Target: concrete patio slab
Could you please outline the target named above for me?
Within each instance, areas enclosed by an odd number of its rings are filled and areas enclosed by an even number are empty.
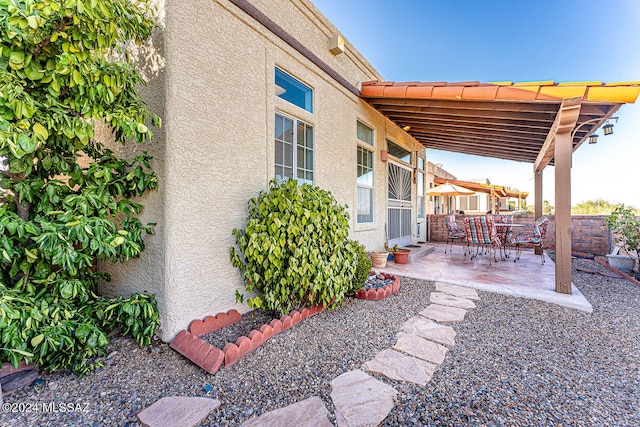
[[[455,245],[452,253],[444,253],[445,243],[430,242],[435,248],[434,252],[409,264],[396,264],[392,261],[388,262],[384,271],[392,274],[472,288],[490,292],[543,301],[592,313],[593,308],[576,286],[572,285],[572,295],[556,293],[555,288],[555,266],[552,260],[545,254],[545,263],[541,264],[539,256],[530,251],[523,251],[522,257],[517,262],[513,262],[513,256],[503,261],[499,260],[489,265],[488,255],[482,255],[473,260],[464,257],[462,246]]]

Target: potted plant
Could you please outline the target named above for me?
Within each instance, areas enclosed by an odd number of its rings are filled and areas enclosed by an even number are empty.
[[[625,266],[617,267],[622,271],[630,272],[633,268],[640,252],[640,222],[634,210],[628,207],[621,205],[613,211],[609,217],[605,219],[606,224],[610,226],[611,230],[614,234],[616,242],[624,252],[622,256],[616,253],[607,254],[609,264],[615,267],[618,262],[625,262],[629,263]],[[640,275],[639,271],[636,276]]]
[[[371,256],[372,266],[375,268],[384,268],[386,267],[387,259],[387,253],[386,251],[378,250],[374,250],[369,252],[370,258]]]

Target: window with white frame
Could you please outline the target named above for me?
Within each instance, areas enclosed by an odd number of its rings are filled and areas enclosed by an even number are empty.
[[[275,85],[276,95],[281,98],[309,112],[313,113],[313,91],[311,88],[285,72],[275,67]]]
[[[283,181],[287,179],[294,179],[301,183],[306,183],[313,184],[313,127],[303,121],[276,113],[275,116],[275,178],[279,181]]]
[[[374,158],[373,151],[363,144],[373,147],[374,143],[374,137],[373,130],[359,121],[357,123],[357,136],[359,143],[357,147],[357,223],[369,223],[373,222],[374,198],[373,194],[374,176]]]
[[[418,156],[417,163],[417,194],[418,212],[417,214],[418,218],[425,218],[425,185],[424,187],[425,175],[424,166],[425,162],[424,158]]]
[[[459,203],[460,201],[460,210],[465,211],[477,211],[478,209],[478,202],[479,198],[478,195],[472,195],[470,196],[460,196]]]

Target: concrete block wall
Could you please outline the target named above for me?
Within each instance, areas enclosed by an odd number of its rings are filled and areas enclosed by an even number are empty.
[[[608,227],[604,222],[605,216],[583,215],[572,215],[571,220],[571,229],[572,251],[576,252],[591,253],[598,255],[604,255],[611,252],[612,244],[612,237]],[[429,215],[430,232],[429,237],[429,241],[446,241],[447,237],[447,232],[445,224],[445,219],[447,215],[443,214]],[[526,225],[525,227],[519,228],[513,231],[523,233],[532,233],[535,221],[533,213],[528,215],[518,215],[514,216],[514,223]],[[555,217],[552,215],[548,215],[549,221],[547,232],[544,241],[544,247],[548,249],[555,250]],[[463,215],[456,215],[456,221],[460,229],[463,229]]]

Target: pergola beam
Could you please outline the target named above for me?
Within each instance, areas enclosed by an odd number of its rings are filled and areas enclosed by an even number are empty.
[[[580,114],[582,98],[572,98],[563,100],[561,107],[545,140],[539,154],[534,163],[534,172],[541,172],[551,161],[554,157],[555,153],[555,140],[558,133],[571,132],[575,126]]]

